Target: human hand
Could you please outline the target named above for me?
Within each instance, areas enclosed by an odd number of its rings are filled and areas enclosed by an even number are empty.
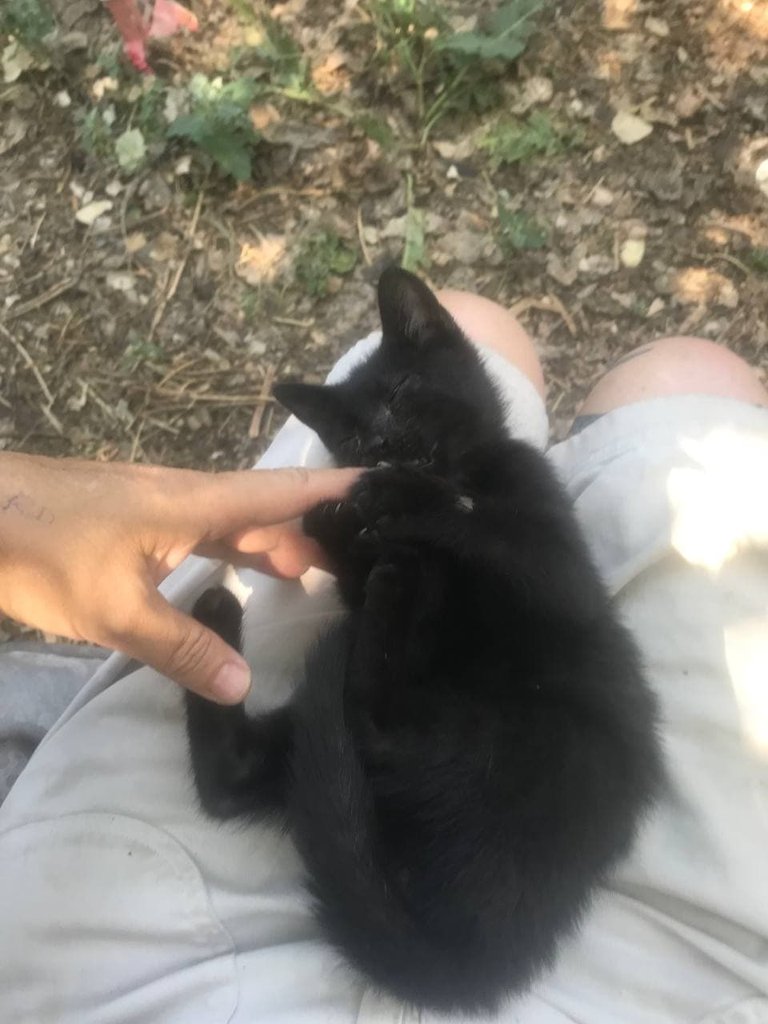
[[[114,648],[144,662],[197,693],[223,703],[236,703],[246,695],[251,676],[245,661],[219,637],[171,605],[159,593],[156,586],[191,552],[219,558],[287,577],[297,577],[312,564],[322,564],[320,548],[292,521],[321,500],[341,497],[356,478],[357,470],[262,470],[215,474],[135,465],[48,458],[0,452],[0,608],[8,616],[45,631]]]

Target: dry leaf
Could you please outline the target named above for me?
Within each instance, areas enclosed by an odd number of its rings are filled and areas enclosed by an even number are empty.
[[[736,308],[739,303],[739,294],[732,282],[721,273],[702,267],[687,268],[678,272],[674,279],[674,294],[681,303],[689,305],[720,305],[730,309]]]
[[[250,118],[254,128],[260,133],[276,122],[280,121],[281,117],[280,113],[274,105],[270,103],[253,105],[250,109]]]
[[[140,232],[134,232],[127,236],[125,243],[126,250],[129,254],[133,254],[139,251],[145,247],[147,243],[146,236]]]
[[[275,281],[282,269],[286,259],[287,245],[285,236],[275,235],[262,236],[256,243],[246,242],[242,244],[239,260],[235,268],[237,275],[251,285],[256,286]]]

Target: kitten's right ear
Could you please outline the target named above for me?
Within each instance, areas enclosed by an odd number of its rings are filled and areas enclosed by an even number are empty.
[[[273,394],[277,401],[318,434],[326,442],[336,434],[341,423],[349,417],[339,391],[332,386],[302,383],[282,383],[273,386]]]

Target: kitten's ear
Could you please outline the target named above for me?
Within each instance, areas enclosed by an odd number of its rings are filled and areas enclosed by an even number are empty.
[[[331,386],[302,383],[282,383],[273,386],[273,394],[277,401],[318,434],[324,441],[333,436],[338,430],[340,423],[349,417],[341,395],[337,389]]]
[[[444,342],[461,338],[461,333],[452,317],[440,304],[431,289],[416,276],[401,268],[393,266],[386,269],[381,275],[378,286],[378,298],[384,344],[408,344],[420,346],[435,341]]]

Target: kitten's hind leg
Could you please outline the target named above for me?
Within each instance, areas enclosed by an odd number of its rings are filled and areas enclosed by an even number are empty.
[[[192,615],[196,620],[216,633],[227,643],[237,651],[241,652],[241,636],[243,612],[241,605],[232,593],[222,585],[207,590],[199,597],[192,610]]]
[[[289,706],[249,719],[242,704],[232,707],[220,706],[189,692],[186,697],[187,726],[194,777],[201,802],[205,810],[214,817],[225,819],[244,814],[261,815],[280,812],[284,809],[287,769],[292,748],[292,724]],[[238,651],[241,644],[242,609],[238,601],[226,588],[216,587],[205,592],[192,610],[196,619],[216,632]]]
[[[187,727],[194,778],[202,806],[213,817],[225,819],[248,814],[259,816],[279,814],[285,809],[288,770],[293,744],[293,725],[289,706],[251,718],[247,716],[242,704],[232,707],[220,706],[189,692],[186,697]]]

